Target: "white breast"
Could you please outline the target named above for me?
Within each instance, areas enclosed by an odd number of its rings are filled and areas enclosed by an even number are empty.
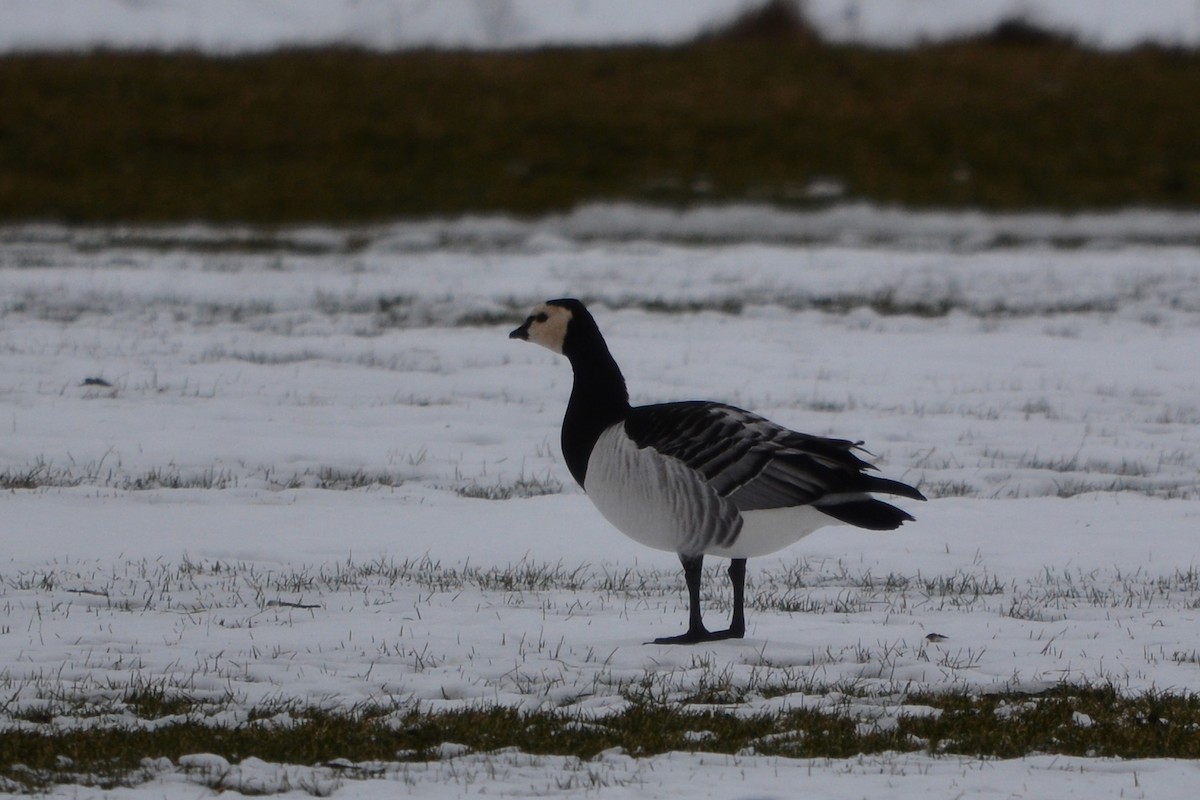
[[[822,526],[837,522],[811,506],[753,511],[742,514],[731,502],[717,495],[700,474],[677,459],[666,457],[651,448],[639,448],[626,434],[621,422],[603,432],[590,454],[584,489],[601,514],[622,533],[651,548],[689,555],[707,554],[744,559],[770,553],[789,545]]]

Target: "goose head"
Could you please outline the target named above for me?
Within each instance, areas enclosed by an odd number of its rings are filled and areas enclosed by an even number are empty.
[[[541,303],[534,308],[521,325],[509,334],[509,338],[532,342],[559,354],[564,354],[567,340],[573,321],[577,319],[591,321],[590,315],[580,301],[572,299],[559,299]]]

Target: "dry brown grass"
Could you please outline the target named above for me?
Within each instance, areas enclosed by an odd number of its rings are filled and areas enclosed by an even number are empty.
[[[415,52],[385,55],[351,50],[304,50],[234,58],[115,52],[0,57],[0,219],[339,221],[497,210],[536,214],[589,201],[615,198],[674,204],[738,200],[804,204],[809,182],[826,177],[844,185],[847,197],[907,205],[1001,209],[1200,205],[1200,54],[1146,48],[1124,53],[1089,52],[1064,41],[994,37],[897,53],[821,45],[806,39],[716,38],[677,48],[564,49],[506,53]]]

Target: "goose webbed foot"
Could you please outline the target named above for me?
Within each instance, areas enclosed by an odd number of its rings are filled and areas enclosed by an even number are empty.
[[[660,637],[653,640],[653,644],[662,645],[689,645],[722,640],[744,638],[744,629],[736,629],[732,628],[716,631],[709,631],[703,628],[699,630],[691,630],[679,635],[667,637]]]
[[[721,640],[744,638],[745,633],[744,610],[744,584],[746,564],[746,559],[732,559],[728,571],[733,588],[734,602],[733,617],[729,628],[717,631],[708,631],[703,624],[699,607],[700,584],[703,556],[689,557],[680,555],[689,594],[689,627],[687,632],[676,636],[656,638],[652,643],[662,645],[688,645]]]

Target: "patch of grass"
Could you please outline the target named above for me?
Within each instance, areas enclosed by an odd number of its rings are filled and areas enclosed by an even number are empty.
[[[1006,758],[1041,752],[1069,755],[1132,758],[1194,758],[1200,755],[1200,738],[1194,734],[1200,725],[1200,696],[1191,693],[1175,694],[1152,692],[1126,699],[1110,688],[1081,689],[1062,687],[1044,695],[1027,698],[1018,696],[973,698],[955,695],[941,699],[942,715],[909,721],[904,725],[912,734],[927,740],[931,751],[989,755]]]
[[[200,472],[193,474],[185,474],[174,468],[168,469],[152,468],[142,475],[130,476],[117,480],[109,479],[110,484],[126,490],[137,491],[156,489],[224,489],[237,486],[237,479],[227,470],[218,470],[212,466]]]
[[[122,699],[124,706],[138,718],[152,720],[166,717],[183,716],[197,712],[202,706],[197,700],[189,696],[173,691],[165,685],[147,685],[139,689],[127,692]]]
[[[385,471],[369,472],[361,468],[353,470],[343,470],[330,467],[322,467],[318,472],[316,479],[316,488],[331,490],[351,490],[372,487],[385,487],[392,488],[402,485],[405,481],[405,477]],[[296,477],[292,482],[304,480]]]
[[[973,40],[893,52],[826,44],[804,35],[763,36],[779,24],[736,26],[684,46],[554,49],[513,52],[366,52],[354,50],[296,50],[234,57],[101,51],[67,55],[19,54],[0,56],[0,219],[50,218],[68,221],[207,220],[261,222],[347,221],[496,210],[527,214],[565,209],[587,201],[621,199],[675,205],[737,200],[811,205],[813,182],[842,186],[840,197],[903,205],[1003,209],[1200,205],[1200,103],[1200,53],[1160,48],[1098,53],[1014,24]]]
[[[7,755],[0,774],[26,790],[43,789],[55,782],[80,782],[80,775],[94,786],[136,784],[146,773],[146,759],[179,759],[193,753],[212,753],[234,761],[252,756],[278,764],[377,763],[433,760],[444,756],[444,743],[455,743],[457,752],[488,752],[513,747],[530,754],[565,755],[587,759],[616,746],[635,757],[680,751],[842,758],[865,753],[917,750],[1009,759],[1034,753],[1129,758],[1195,758],[1200,756],[1200,696],[1152,692],[1127,698],[1112,689],[1064,686],[1040,695],[1015,694],[976,696],[961,693],[909,696],[895,715],[873,721],[859,718],[841,706],[834,711],[796,710],[746,716],[735,711],[667,703],[633,703],[619,713],[599,719],[558,711],[529,712],[496,705],[442,713],[375,705],[344,710],[288,708],[289,724],[272,723],[278,712],[254,714],[258,721],[234,727],[182,722],[147,728],[84,728],[50,732],[27,730],[0,730],[0,749]],[[720,702],[725,698],[718,694],[702,699]]]
[[[972,483],[962,480],[945,479],[936,481],[922,482],[920,488],[929,497],[937,499],[951,497],[977,497],[980,493],[979,489]]]
[[[924,318],[937,318],[944,317],[954,309],[954,299],[949,297],[919,298],[904,300],[897,298],[893,290],[886,290],[873,296],[851,295],[815,296],[807,299],[807,307],[832,313],[844,314],[862,308],[868,308],[882,316],[897,316],[906,315]]]
[[[239,487],[239,478],[229,470],[210,467],[200,470],[182,470],[175,466],[153,467],[141,473],[126,473],[118,467],[105,467],[103,460],[76,467],[58,467],[42,459],[30,466],[0,472],[0,490],[30,490],[95,485],[127,491],[141,491],[163,489],[225,490]],[[326,466],[281,477],[272,467],[263,467],[253,478],[262,480],[274,489],[313,488],[327,490],[352,490],[373,487],[398,487],[406,481],[405,476],[384,470],[370,471],[360,468],[350,470]],[[537,481],[531,481],[527,494],[521,494],[522,485],[511,486],[507,496],[535,496]],[[497,499],[507,499],[500,487],[496,487]]]
[[[43,485],[45,478],[42,470],[38,465],[30,468],[14,470],[9,468],[0,474],[0,490],[35,489]]]
[[[493,500],[506,500],[516,498],[528,498],[561,493],[563,489],[562,483],[553,477],[535,478],[520,478],[509,483],[499,482],[492,484],[485,484],[478,482],[460,484],[454,488],[455,493],[465,498]]]

